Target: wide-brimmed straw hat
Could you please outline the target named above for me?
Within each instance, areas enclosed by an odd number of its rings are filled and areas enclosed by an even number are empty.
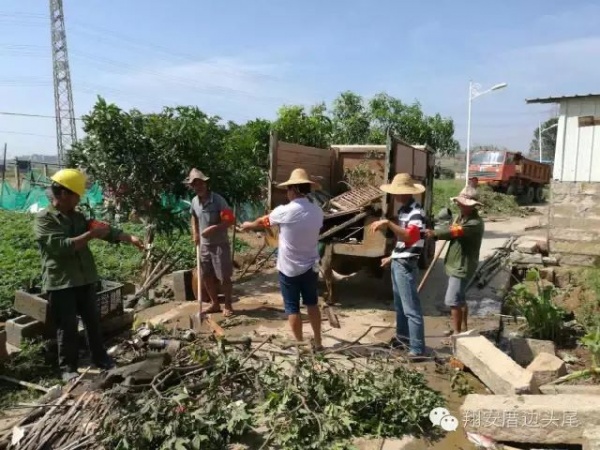
[[[409,174],[405,173],[401,173],[395,175],[391,183],[382,185],[380,187],[381,190],[387,193],[395,195],[411,195],[424,193],[426,189],[423,185],[416,182]]]
[[[194,180],[198,179],[205,182],[209,180],[210,178],[206,176],[199,170],[195,168],[192,168],[188,176],[183,182],[185,184],[192,184]]]
[[[469,187],[465,187],[460,193],[457,197],[450,198],[453,202],[461,204],[465,206],[483,206],[483,204],[479,201],[479,197],[476,189]]]
[[[292,171],[288,180],[284,182],[277,185],[278,188],[286,188],[287,186],[303,184],[309,184],[319,189],[320,185],[318,183],[311,180],[308,174],[303,168],[297,168]]]

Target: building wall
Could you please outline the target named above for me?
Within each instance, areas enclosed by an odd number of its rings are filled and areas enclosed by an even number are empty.
[[[576,98],[563,101],[560,106],[560,113],[557,131],[557,139],[553,178],[555,180],[566,182],[600,182],[600,97],[595,96],[587,98]],[[591,116],[597,118],[596,125],[580,126],[580,117]]]
[[[600,266],[600,182],[583,182],[553,181],[550,201],[548,234],[550,251],[554,255],[559,257],[561,265],[592,266]]]

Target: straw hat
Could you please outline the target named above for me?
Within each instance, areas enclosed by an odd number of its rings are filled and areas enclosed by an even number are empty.
[[[461,204],[465,206],[483,206],[483,204],[478,201],[479,197],[476,189],[470,186],[464,188],[457,197],[450,198],[455,203]]]
[[[382,185],[380,187],[381,190],[387,193],[395,195],[407,195],[420,194],[425,192],[426,188],[422,185],[416,182],[409,174],[405,173],[401,173],[395,175],[391,183]]]
[[[308,173],[304,169],[300,168],[295,168],[292,172],[289,179],[286,181],[277,185],[278,188],[286,188],[287,186],[303,184],[310,184],[315,187],[319,189],[319,184],[311,180],[310,179]]]
[[[188,176],[183,182],[185,184],[192,184],[194,180],[198,179],[205,182],[209,180],[210,178],[206,176],[199,170],[195,168],[192,168]]]

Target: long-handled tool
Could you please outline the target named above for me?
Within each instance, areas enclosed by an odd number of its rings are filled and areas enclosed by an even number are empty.
[[[417,292],[420,293],[433,268],[438,260],[441,254],[447,245],[448,241],[444,241],[442,245],[436,253],[434,257],[422,279],[418,287]],[[458,222],[460,215],[458,215],[454,220],[451,226],[456,224]]]
[[[196,244],[196,251],[197,273],[197,300],[199,304],[199,328],[202,323],[203,310],[202,299],[202,284],[201,263],[200,265],[201,259],[201,255],[200,244]]]

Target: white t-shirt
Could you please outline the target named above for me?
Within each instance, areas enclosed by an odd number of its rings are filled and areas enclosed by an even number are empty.
[[[318,239],[323,223],[323,213],[320,207],[312,203],[307,198],[300,198],[292,201],[288,204],[276,207],[269,215],[270,225],[280,225],[277,265],[277,269],[289,278],[304,274],[310,269],[318,265],[319,260],[318,245]]]

